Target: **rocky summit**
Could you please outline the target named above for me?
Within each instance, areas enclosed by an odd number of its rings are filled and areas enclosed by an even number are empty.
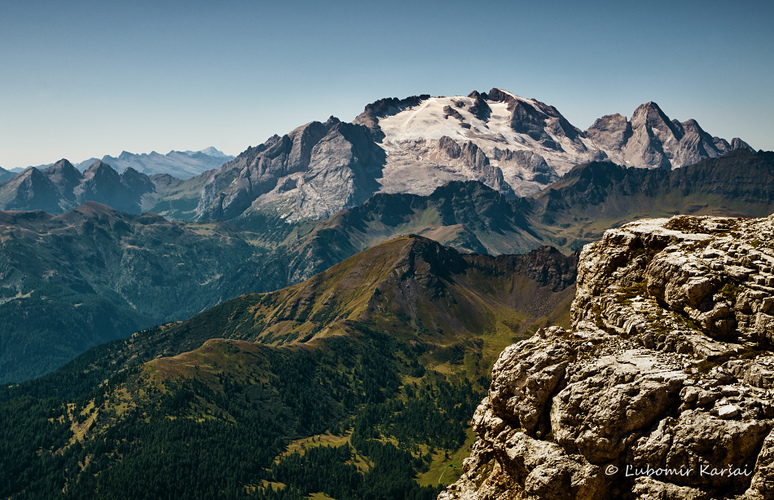
[[[602,239],[585,247],[580,258],[576,296],[571,310],[572,328],[547,327],[538,331],[535,336],[506,348],[494,365],[490,389],[472,418],[478,439],[464,465],[463,476],[440,495],[438,499],[767,499],[774,498],[774,350],[774,217],[755,219],[680,216],[669,219],[644,220],[607,231]]]

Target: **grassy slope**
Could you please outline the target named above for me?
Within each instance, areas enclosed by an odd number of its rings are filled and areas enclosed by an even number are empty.
[[[70,438],[53,447],[65,459],[82,463],[72,471],[75,491],[85,492],[124,485],[139,468],[155,462],[154,447],[163,446],[178,461],[186,462],[185,448],[173,436],[195,423],[203,447],[208,435],[223,434],[223,453],[239,457],[239,440],[269,439],[279,444],[246,468],[265,464],[248,475],[219,480],[256,489],[276,479],[267,471],[269,457],[278,466],[314,458],[292,453],[312,436],[325,435],[326,445],[349,443],[359,449],[352,458],[336,467],[354,466],[365,482],[360,488],[378,488],[381,482],[411,477],[386,465],[395,453],[431,475],[453,462],[468,444],[464,433],[452,439],[450,431],[465,422],[481,397],[491,365],[501,348],[544,319],[524,309],[537,301],[566,306],[573,286],[541,284],[523,275],[534,271],[534,263],[553,258],[566,267],[563,257],[549,253],[536,254],[533,258],[465,256],[418,237],[403,237],[349,259],[310,281],[275,292],[236,298],[186,321],[144,331],[129,339],[88,353],[58,374],[13,389],[2,396],[58,392],[69,405],[59,418],[69,425]],[[448,469],[442,480],[450,483],[455,477]],[[66,379],[69,389],[52,389]],[[81,388],[74,382],[83,377]]]

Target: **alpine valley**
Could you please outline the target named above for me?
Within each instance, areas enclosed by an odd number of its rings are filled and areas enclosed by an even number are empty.
[[[605,115],[584,132],[570,124],[554,107],[498,89],[466,96],[390,98],[370,103],[353,122],[312,122],[246,151],[216,168],[188,178],[142,171],[106,157],[81,170],[66,160],[17,173],[0,174],[0,334],[0,498],[211,498],[216,497],[372,499],[383,498],[542,498],[553,491],[535,478],[545,470],[555,470],[575,486],[575,498],[679,498],[680,492],[698,495],[766,494],[765,462],[755,481],[679,482],[661,487],[645,480],[616,487],[593,468],[649,460],[648,455],[698,404],[711,420],[718,414],[670,381],[642,372],[667,395],[629,439],[645,452],[629,458],[616,448],[601,457],[584,452],[584,424],[564,409],[566,391],[579,386],[577,398],[602,401],[608,421],[625,420],[608,398],[559,373],[582,373],[587,351],[602,350],[617,371],[639,346],[681,368],[681,386],[702,387],[711,366],[745,380],[748,364],[731,362],[768,352],[769,301],[768,222],[743,222],[774,213],[774,152],[753,151],[743,140],[712,137],[693,120],[673,121],[652,101],[637,108],[631,116]],[[770,412],[725,378],[716,392],[757,430],[743,459],[766,461]],[[725,265],[710,286],[699,287],[699,270],[684,270],[684,300],[649,263],[669,264],[678,251]],[[636,219],[678,215],[673,221],[623,226]],[[739,245],[757,251],[748,261],[739,255]],[[629,325],[626,307],[637,310],[637,326]],[[757,331],[733,336],[731,329],[743,327]],[[693,450],[696,461],[716,455]]]

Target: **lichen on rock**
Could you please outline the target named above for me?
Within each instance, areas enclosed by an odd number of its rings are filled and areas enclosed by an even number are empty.
[[[472,419],[478,437],[460,479],[440,494],[439,499],[716,499],[774,499],[774,290],[774,218],[752,219],[677,216],[670,219],[643,220],[607,231],[602,239],[585,247],[580,258],[576,296],[571,309],[573,328],[544,327],[531,338],[506,348],[494,365],[491,389]]]

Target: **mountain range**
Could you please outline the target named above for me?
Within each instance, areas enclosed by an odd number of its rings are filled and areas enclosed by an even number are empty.
[[[627,167],[671,170],[741,149],[751,150],[741,139],[726,140],[708,135],[695,120],[671,121],[653,101],[636,108],[630,120],[618,114],[601,117],[585,132],[570,124],[554,107],[495,88],[487,93],[472,92],[469,96],[441,97],[420,96],[379,100],[366,106],[364,111],[349,124],[332,117],[325,122],[310,122],[280,137],[275,135],[259,146],[251,147],[225,164],[223,155],[212,157],[223,165],[187,179],[174,178],[174,165],[166,167],[166,177],[138,177],[130,206],[113,207],[135,213],[151,211],[176,220],[229,220],[258,214],[291,222],[324,219],[342,210],[358,206],[377,193],[427,195],[450,181],[478,181],[510,197],[536,194],[577,165],[594,161],[611,161]],[[0,185],[0,209],[49,209],[69,207],[69,185],[50,189],[12,179]],[[122,155],[117,158],[103,157],[102,163],[144,174],[161,155]],[[172,152],[164,158],[168,165],[181,155],[187,159],[194,158],[188,153]]]
[[[0,185],[0,205],[7,210],[28,210],[32,208],[50,213],[61,213],[88,201],[108,203],[115,209],[130,213],[140,213],[142,197],[155,189],[154,182],[149,177],[130,168],[119,174],[110,166],[98,160],[82,173],[66,160],[61,160],[55,164],[42,170],[33,167],[26,170]]]
[[[166,174],[179,179],[185,179],[199,175],[209,170],[215,169],[234,158],[233,156],[227,155],[213,147],[209,147],[199,151],[171,151],[165,155],[155,152],[139,154],[124,151],[117,157],[106,155],[99,160],[110,165],[120,172],[130,168],[147,175]],[[84,171],[96,158],[79,163],[75,168]]]
[[[594,162],[576,167],[546,190],[527,198],[511,198],[478,182],[452,182],[425,196],[406,194],[377,194],[362,204],[324,220],[290,223],[277,217],[243,216],[228,222],[173,222],[155,214],[131,215],[91,201],[60,216],[39,212],[0,212],[3,238],[0,245],[5,262],[0,279],[0,314],[13,319],[35,313],[44,328],[33,328],[23,320],[0,323],[0,337],[7,347],[0,359],[0,381],[19,381],[48,372],[94,344],[127,335],[140,327],[183,318],[244,292],[266,292],[300,282],[353,255],[396,236],[416,233],[464,252],[496,255],[526,252],[548,244],[568,254],[599,237],[605,229],[642,217],[655,217],[683,213],[740,216],[764,216],[774,211],[774,154],[741,150],[675,170],[624,168],[608,162]],[[91,306],[100,308],[104,318],[115,318],[104,324],[95,321]],[[18,349],[22,337],[36,349]]]
[[[276,136],[260,146],[249,149],[207,177],[203,185],[189,180],[196,191],[175,191],[182,197],[196,199],[182,210],[160,206],[159,213],[181,219],[221,218],[228,219],[260,210],[290,220],[329,217],[340,210],[355,206],[376,193],[430,194],[437,187],[455,180],[476,180],[508,196],[534,194],[580,163],[610,159],[626,166],[669,169],[720,156],[735,149],[750,149],[739,138],[729,142],[706,134],[693,119],[682,123],[669,119],[654,102],[638,107],[630,121],[619,115],[601,117],[587,132],[575,128],[554,108],[533,99],[525,99],[494,88],[489,93],[452,97],[417,96],[404,99],[384,99],[371,104],[350,125],[333,118],[324,123],[311,122],[282,137]]]
[[[189,178],[219,167],[224,163],[233,159],[233,156],[227,155],[213,147],[209,147],[199,151],[171,151],[165,155],[156,152],[136,154],[124,151],[117,157],[106,155],[101,158],[93,157],[76,164],[75,168],[83,172],[97,160],[109,164],[119,172],[131,168],[146,175],[165,174],[181,179]],[[53,165],[53,163],[31,167],[10,169],[11,175],[22,172],[30,168],[36,168],[42,170]],[[0,182],[5,179],[3,173],[9,171],[0,169]]]

